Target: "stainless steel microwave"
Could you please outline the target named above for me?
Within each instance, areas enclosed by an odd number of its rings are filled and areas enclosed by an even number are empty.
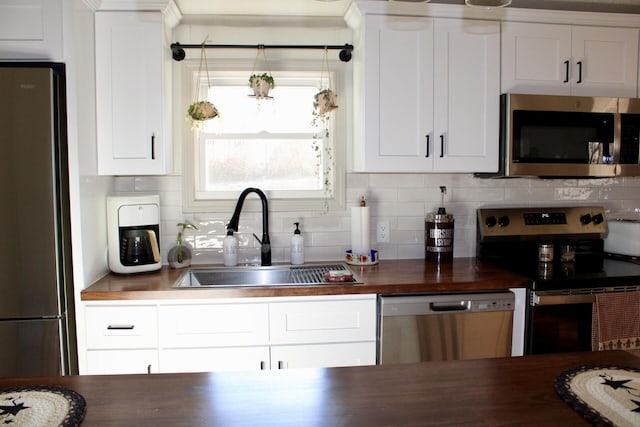
[[[577,177],[604,177],[640,175],[640,99],[632,98],[559,96],[544,95],[502,94],[501,98],[500,133],[501,176]]]

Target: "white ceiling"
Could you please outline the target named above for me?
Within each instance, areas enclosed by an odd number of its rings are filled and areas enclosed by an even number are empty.
[[[227,15],[248,15],[319,16],[342,17],[352,0],[175,0],[183,15],[199,15],[204,14]],[[603,12],[640,13],[640,0],[513,0],[510,7],[568,10],[581,10]],[[431,0],[431,3],[464,4],[464,0]],[[420,1],[418,0],[403,0],[407,1]]]

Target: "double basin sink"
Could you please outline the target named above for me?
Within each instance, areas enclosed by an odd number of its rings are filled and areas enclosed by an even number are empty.
[[[203,288],[226,287],[252,287],[275,286],[310,286],[341,282],[337,284],[353,284],[364,283],[344,264],[340,262],[335,264],[295,266],[289,265],[258,267],[251,266],[235,267],[192,268],[183,273],[174,284],[173,288]]]

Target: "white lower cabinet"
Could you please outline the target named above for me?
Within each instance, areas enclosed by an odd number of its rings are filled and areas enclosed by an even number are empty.
[[[87,352],[86,356],[86,374],[126,374],[158,372],[157,309],[152,305],[109,305],[100,304],[93,306],[88,306],[85,311]]]
[[[376,343],[374,342],[344,343],[316,344],[298,345],[277,345],[271,347],[271,369],[313,368],[316,367],[330,367],[372,365],[376,365]]]
[[[116,302],[87,303],[85,308],[87,356],[86,374],[151,373],[225,371],[345,366],[375,364],[376,354],[376,294],[303,297],[246,298],[175,301],[157,301],[143,305],[124,304]]]
[[[133,374],[154,373],[158,373],[158,351],[155,349],[149,350],[87,350],[87,370],[86,374],[91,375],[116,374]]]
[[[198,372],[221,371],[241,371],[267,369],[269,365],[269,346],[256,346],[254,347],[221,347],[207,348],[163,349],[160,353],[160,362],[161,372]]]

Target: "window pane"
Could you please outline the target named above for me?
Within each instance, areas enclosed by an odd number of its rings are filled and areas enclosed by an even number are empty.
[[[219,191],[242,190],[250,183],[265,190],[280,190],[284,189],[301,190],[317,190],[322,188],[322,184],[317,163],[316,153],[312,146],[312,139],[230,139],[214,138],[206,140],[205,145],[206,169],[206,178],[205,191]]]

